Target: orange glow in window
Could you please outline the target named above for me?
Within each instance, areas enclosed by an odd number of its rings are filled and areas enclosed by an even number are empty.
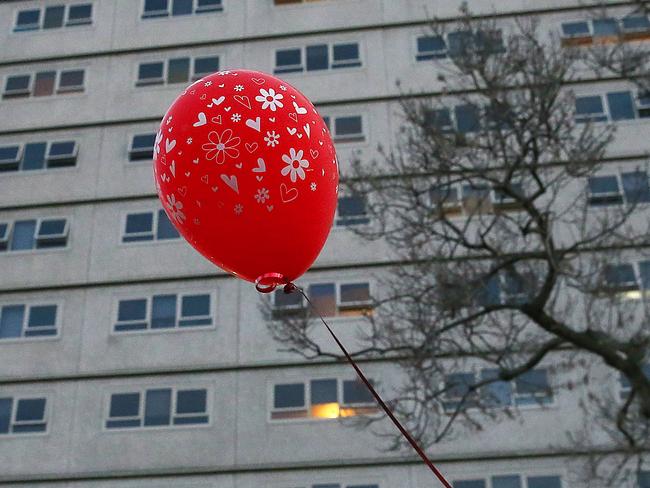
[[[317,418],[338,418],[340,410],[338,403],[326,403],[324,404],[312,405],[311,410],[312,417]]]

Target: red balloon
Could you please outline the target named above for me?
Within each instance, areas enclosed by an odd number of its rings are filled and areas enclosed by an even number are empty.
[[[264,73],[246,70],[219,71],[192,84],[173,103],[163,118],[154,146],[154,175],[159,197],[169,218],[184,238],[197,250],[213,263],[236,276],[257,283],[259,291],[270,291],[275,285],[293,281],[309,268],[323,247],[331,227],[337,202],[338,184],[338,162],[327,126],[308,99],[288,83]]]

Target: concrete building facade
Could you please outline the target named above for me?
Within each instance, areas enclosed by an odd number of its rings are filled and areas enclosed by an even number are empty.
[[[373,432],[349,427],[344,416],[373,405],[355,386],[353,371],[344,364],[327,361],[310,362],[285,352],[270,336],[254,287],[214,268],[177,235],[162,212],[155,191],[150,158],[157,126],[168,105],[191,80],[218,69],[241,68],[277,73],[309,96],[332,129],[343,176],[353,155],[372,159],[379,145],[390,145],[401,124],[397,115],[400,91],[440,94],[427,38],[429,17],[456,19],[461,1],[411,0],[7,0],[0,4],[0,432],[0,486],[68,487],[373,488],[437,486],[429,473],[411,452],[389,453]],[[513,420],[470,438],[444,442],[431,449],[431,456],[457,488],[566,488],[579,485],[574,467],[582,462],[564,436],[576,421],[577,394],[565,392],[551,399],[546,407],[524,411],[526,429]],[[391,259],[382,243],[362,243],[347,227],[364,223],[363,209],[348,201],[342,204],[325,249],[302,284],[328,284],[336,301],[331,323],[353,346],[357,324],[344,290],[374,293],[381,264]],[[602,118],[619,122],[617,138],[609,148],[608,174],[621,174],[645,161],[648,151],[649,109],[627,82],[609,80],[576,87],[577,95],[602,97]],[[474,12],[502,16],[539,15],[544,29],[569,38],[562,25],[576,21],[587,37],[597,35],[581,0],[476,0],[469,3]],[[362,366],[389,393],[397,377],[392,364],[371,360]],[[629,92],[635,108],[623,118],[606,94]],[[612,17],[625,16],[631,2],[611,2]],[[622,387],[617,377],[603,375],[603,384],[616,392]]]

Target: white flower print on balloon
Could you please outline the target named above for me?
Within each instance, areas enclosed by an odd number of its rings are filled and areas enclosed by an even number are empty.
[[[232,115],[231,119],[233,122],[237,122],[241,121],[241,115],[238,113],[236,113]]]
[[[255,100],[262,103],[262,108],[263,110],[268,108],[272,111],[276,111],[277,108],[283,108],[283,103],[279,100],[283,99],[283,95],[275,92],[273,88],[269,88],[268,91],[264,89],[260,89],[260,95],[256,96]]]
[[[235,92],[236,91],[239,92],[243,91],[244,87],[243,85],[239,84],[234,87]]]
[[[243,211],[243,205],[239,204],[237,204],[234,206],[234,210],[235,214],[240,215]]]
[[[257,190],[257,192],[254,197],[257,202],[261,204],[265,203],[265,201],[269,199],[269,190],[265,188],[262,188]]]
[[[312,191],[316,191],[317,189],[317,184],[314,182],[313,181],[310,185],[311,192]]]
[[[162,132],[158,130],[155,141],[153,151],[153,155],[154,159],[157,157],[160,152],[160,143],[162,142],[163,136]]]
[[[211,131],[208,135],[209,142],[202,145],[202,149],[206,152],[206,159],[211,160],[216,159],[216,163],[220,165],[225,163],[226,157],[233,158],[237,158],[240,153],[237,147],[240,143],[241,139],[238,137],[232,137],[233,133],[232,129],[227,129],[220,135],[215,131]]]
[[[280,89],[284,91],[288,90],[286,89],[288,88],[284,85],[280,85]]]
[[[290,152],[289,155],[283,155],[282,158],[286,165],[281,171],[281,175],[285,176],[289,175],[292,182],[296,182],[298,176],[303,180],[305,179],[305,173],[304,168],[309,168],[309,162],[303,158],[303,149],[296,152],[294,148],[290,148]]]
[[[166,205],[170,212],[172,219],[181,224],[182,224],[186,217],[182,210],[183,206],[182,202],[176,200],[174,193],[167,195],[167,201]]]
[[[280,136],[278,133],[277,135],[275,131],[267,131],[266,135],[263,140],[267,143],[267,146],[274,147],[279,143],[279,140]]]

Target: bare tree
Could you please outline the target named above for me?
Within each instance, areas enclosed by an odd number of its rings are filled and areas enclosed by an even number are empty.
[[[386,241],[394,263],[383,277],[358,356],[393,358],[406,378],[391,403],[396,413],[407,422],[409,430],[427,446],[470,429],[483,429],[502,418],[518,415],[518,404],[545,403],[561,390],[575,389],[588,427],[571,435],[598,459],[616,459],[603,470],[610,481],[642,469],[650,446],[650,382],[646,365],[650,360],[649,297],[627,264],[647,259],[650,235],[648,175],[644,164],[626,163],[624,192],[610,195],[598,190],[597,176],[612,158],[610,149],[617,136],[615,125],[576,110],[576,87],[607,77],[626,81],[643,95],[648,86],[648,45],[622,35],[590,47],[565,41],[541,30],[537,19],[515,19],[507,28],[492,19],[477,19],[465,8],[458,26],[434,21],[433,36],[445,34],[447,58],[435,66],[441,95],[429,98],[406,92],[400,104],[403,125],[394,147],[381,149],[379,161],[356,161],[344,182],[348,191],[366,199],[370,223],[354,230],[365,239]],[[312,335],[314,325],[310,311],[270,322],[273,335],[288,349],[310,358],[327,355]],[[621,391],[614,395],[591,376],[600,367],[624,379]],[[650,278],[650,265],[642,264],[643,278]],[[403,441],[395,434],[391,448],[399,448]],[[593,425],[601,426],[594,438]]]

